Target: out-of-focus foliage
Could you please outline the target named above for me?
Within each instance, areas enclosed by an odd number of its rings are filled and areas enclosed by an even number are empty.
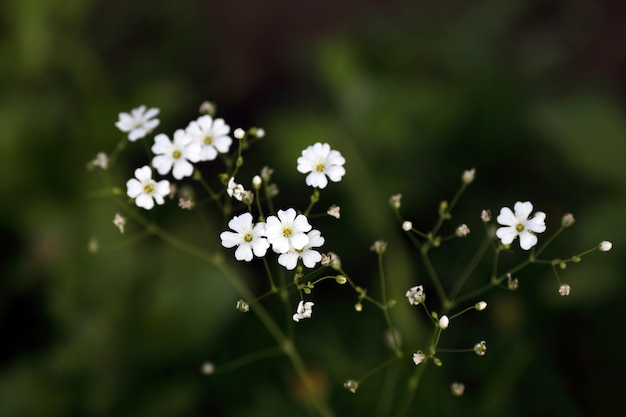
[[[578,222],[548,249],[549,256],[568,256],[609,238],[615,244],[612,253],[595,254],[562,272],[562,279],[573,287],[570,297],[560,298],[551,271],[534,266],[520,273],[518,293],[490,293],[488,310],[449,341],[452,345],[488,339],[490,352],[484,357],[448,355],[442,368],[429,367],[413,409],[427,415],[526,416],[614,415],[626,405],[619,390],[624,371],[624,280],[626,149],[623,30],[624,6],[604,1],[521,1],[439,2],[437,6],[407,1],[379,2],[193,1],[165,2],[10,0],[0,4],[0,226],[4,239],[0,285],[0,416],[240,416],[306,414],[307,402],[286,359],[277,357],[208,378],[199,372],[204,360],[223,363],[274,343],[253,315],[240,315],[233,306],[239,296],[219,272],[153,239],[130,240],[142,230],[131,221],[122,237],[111,222],[116,211],[98,174],[84,168],[99,150],[110,151],[122,135],[113,127],[118,113],[142,104],[161,108],[161,131],[170,134],[193,119],[202,100],[215,100],[219,113],[232,127],[261,125],[268,136],[247,155],[241,181],[270,163],[281,191],[278,201],[306,206],[310,192],[294,165],[302,149],[316,141],[329,142],[347,158],[345,180],[323,192],[323,204],[341,204],[342,220],[322,223],[327,249],[339,252],[348,272],[375,292],[375,258],[367,249],[376,238],[390,241],[386,262],[392,295],[400,301],[406,289],[424,278],[386,202],[390,194],[403,193],[403,213],[421,229],[433,224],[439,200],[451,198],[463,170],[476,166],[478,175],[453,218],[473,229],[464,245],[450,245],[460,263],[442,257],[449,285],[471,252],[465,249],[481,228],[479,212],[528,199],[547,214],[548,228],[557,226],[563,213],[573,212]],[[357,315],[351,292],[331,285],[317,288],[314,318],[297,327],[297,344],[337,415],[382,415],[401,395],[411,364],[399,364],[367,380],[354,395],[342,388],[344,379],[360,377],[388,354],[383,341],[381,316],[370,308]],[[179,235],[217,250],[222,218],[207,218],[199,229],[196,213],[165,208],[152,214]],[[409,337],[408,345],[420,343],[424,323],[401,302],[394,311],[398,324]],[[143,160],[130,148],[111,175],[120,188]],[[261,272],[238,265],[247,282],[261,293],[267,288]],[[466,395],[451,399],[447,386],[456,379],[467,383]],[[98,239],[101,251],[92,255],[85,249],[90,238]]]

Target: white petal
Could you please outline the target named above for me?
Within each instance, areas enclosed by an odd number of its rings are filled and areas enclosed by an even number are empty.
[[[508,207],[502,207],[500,213],[496,219],[498,223],[502,225],[515,227],[517,224],[518,220],[513,213]]]
[[[533,207],[532,203],[528,202],[516,202],[514,206],[515,214],[516,217],[521,221],[527,220],[532,211]]]
[[[520,234],[520,247],[525,250],[528,250],[535,246],[538,240],[536,236],[528,232],[525,231]]]
[[[510,244],[514,241],[518,234],[516,228],[511,226],[497,228],[496,235],[501,240],[502,244]]]

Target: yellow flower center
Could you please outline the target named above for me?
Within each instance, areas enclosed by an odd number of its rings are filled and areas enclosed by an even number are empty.
[[[180,151],[179,150],[175,150],[172,154],[172,157],[175,159],[179,159],[182,155]]]
[[[253,236],[249,233],[244,236],[244,241],[248,243],[252,241],[253,240]]]
[[[213,142],[213,137],[210,135],[206,135],[204,138],[204,143],[207,145],[211,145]]]
[[[154,188],[152,184],[150,183],[144,185],[144,193],[148,194],[152,194],[154,192]]]
[[[317,172],[324,172],[325,168],[325,165],[323,163],[319,162],[318,164],[317,162],[316,168],[315,168]]]
[[[284,228],[283,231],[283,236],[287,238],[291,237],[292,233],[292,230],[289,228]]]
[[[524,230],[524,226],[521,224],[517,224],[516,229],[518,232],[522,232]]]

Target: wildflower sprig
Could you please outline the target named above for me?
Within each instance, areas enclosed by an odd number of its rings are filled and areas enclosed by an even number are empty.
[[[474,234],[466,222],[452,222],[453,214],[466,190],[476,179],[476,169],[462,172],[460,186],[450,200],[442,200],[436,208],[437,218],[429,230],[417,230],[411,220],[402,215],[402,194],[393,195],[388,201],[415,253],[417,267],[425,272],[423,281],[414,283],[403,293],[393,293],[385,267],[386,255],[391,246],[384,239],[376,240],[369,248],[377,262],[377,278],[370,292],[361,279],[354,279],[343,267],[339,255],[324,248],[330,246],[318,221],[321,216],[340,219],[340,205],[332,204],[319,211],[325,188],[336,186],[346,174],[346,158],[328,143],[316,142],[294,157],[294,171],[303,175],[303,185],[313,188],[307,203],[293,202],[285,206],[275,204],[279,189],[270,166],[262,166],[251,179],[243,178],[242,167],[249,162],[246,152],[265,139],[266,133],[261,127],[231,129],[211,102],[202,103],[200,115],[173,132],[158,132],[160,109],[140,106],[128,113],[120,113],[116,126],[125,136],[110,155],[100,151],[87,167],[107,172],[130,143],[142,140],[146,154],[145,163],[129,171],[127,183],[111,185],[109,195],[119,207],[112,222],[122,235],[131,224],[140,225],[142,236],[154,236],[171,246],[211,265],[223,273],[239,294],[239,299],[233,301],[234,310],[255,315],[275,341],[275,345],[220,365],[207,362],[201,368],[206,375],[229,371],[274,356],[286,356],[310,397],[312,405],[320,416],[334,416],[327,398],[317,392],[293,337],[308,321],[315,319],[314,311],[322,308],[316,289],[322,281],[350,287],[356,300],[354,307],[357,312],[363,311],[365,304],[381,313],[383,332],[390,352],[359,378],[345,380],[344,387],[353,393],[373,375],[391,366],[404,366],[412,370],[397,410],[397,416],[406,416],[428,365],[445,366],[445,353],[469,353],[486,356],[487,342],[475,336],[458,346],[446,347],[448,334],[459,328],[464,315],[487,310],[487,292],[500,288],[517,289],[524,268],[531,264],[545,265],[551,268],[558,284],[558,293],[565,297],[573,288],[562,282],[558,272],[592,252],[611,250],[612,244],[606,240],[576,255],[548,259],[543,256],[550,243],[576,222],[572,214],[563,215],[559,228],[545,238],[543,233],[549,230],[545,212],[535,211],[531,201],[516,201],[512,208],[501,207],[493,223],[490,208],[480,212],[484,233],[483,239],[452,284],[433,255],[434,251],[444,250],[448,242],[458,239],[469,241]],[[168,204],[177,197],[180,209],[197,211],[200,217],[217,213],[224,228],[203,246],[194,245],[162,226],[146,213]],[[421,343],[405,342],[393,310],[400,302],[426,322],[429,331]],[[233,262],[262,266],[267,280],[265,289],[252,291],[232,266]],[[285,320],[281,321],[268,312],[265,305],[274,301],[284,304]],[[517,256],[518,245],[524,256],[507,269],[501,266],[504,257]],[[465,385],[456,381],[450,387],[456,397],[464,392]],[[478,270],[485,258],[492,265],[489,275]],[[465,285],[471,280],[475,288],[464,292]],[[95,240],[91,248],[99,248]]]

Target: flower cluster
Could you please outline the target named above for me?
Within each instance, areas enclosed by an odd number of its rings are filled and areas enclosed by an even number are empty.
[[[149,163],[134,170],[134,177],[126,181],[126,195],[139,207],[148,210],[165,203],[168,196],[179,195],[178,207],[191,210],[209,201],[216,203],[228,228],[219,234],[222,248],[234,249],[234,260],[250,263],[261,257],[272,289],[253,301],[244,290],[235,305],[237,310],[243,313],[263,307],[258,302],[261,298],[279,294],[282,302],[290,304],[290,291],[298,292],[299,301],[291,318],[295,323],[312,317],[314,302],[305,299],[320,281],[329,278],[339,284],[349,284],[356,294],[355,311],[360,312],[369,303],[382,311],[386,321],[385,340],[398,359],[412,359],[420,374],[429,364],[442,365],[441,352],[462,352],[485,356],[488,347],[485,340],[450,349],[440,348],[439,343],[463,324],[460,315],[487,309],[487,302],[478,297],[492,288],[516,290],[520,281],[512,276],[529,263],[551,265],[558,282],[558,295],[568,296],[572,290],[569,284],[562,283],[557,270],[595,250],[606,252],[612,249],[612,242],[602,241],[591,249],[568,258],[538,259],[555,236],[551,236],[538,246],[540,235],[547,230],[545,212],[534,210],[531,201],[516,201],[512,208],[502,206],[496,218],[497,228],[492,225],[491,209],[482,210],[480,214],[487,242],[479,257],[489,252],[485,248],[492,248],[492,270],[486,283],[463,294],[463,285],[480,260],[473,260],[457,283],[449,290],[429,257],[429,251],[450,239],[466,238],[468,242],[477,232],[473,225],[471,238],[468,224],[462,223],[443,231],[461,192],[476,180],[475,168],[462,172],[460,192],[450,201],[439,203],[439,220],[431,231],[419,231],[421,222],[405,219],[401,214],[402,194],[394,194],[388,202],[397,216],[402,229],[414,245],[425,271],[423,284],[410,287],[404,294],[413,311],[425,314],[432,332],[427,346],[417,346],[408,350],[401,347],[403,337],[388,312],[397,302],[388,296],[382,259],[393,244],[381,239],[375,241],[369,249],[378,257],[381,300],[375,299],[367,289],[360,286],[343,270],[339,256],[332,252],[321,253],[320,249],[326,242],[321,232],[310,223],[318,214],[340,219],[340,207],[334,204],[318,213],[310,213],[324,188],[341,180],[346,173],[344,156],[327,143],[317,142],[302,151],[295,161],[295,171],[305,175],[304,183],[314,189],[309,207],[302,211],[292,207],[275,210],[272,199],[278,192],[277,186],[270,182],[274,171],[265,165],[252,179],[250,190],[236,179],[243,161],[242,153],[250,146],[249,139],[261,139],[266,135],[262,128],[236,129],[232,131],[223,119],[214,117],[215,107],[209,102],[201,106],[202,115],[169,136],[163,133],[156,134],[149,149]],[[141,106],[120,115],[116,125],[132,143],[147,136],[159,126],[159,109]],[[216,160],[222,162],[224,171],[217,175],[221,186],[217,192],[203,178],[200,164]],[[498,256],[516,252],[512,246],[516,239],[522,251],[529,251],[528,259],[502,272]],[[209,194],[209,199],[195,201],[195,189],[176,183],[185,179],[198,181]],[[107,169],[116,158],[100,152],[89,166]],[[555,235],[574,225],[574,216],[569,213],[561,218],[560,228]],[[365,378],[345,380],[344,387],[354,394]],[[127,219],[117,212],[112,223],[124,234]],[[453,395],[463,396],[465,385],[455,381],[449,386]],[[277,340],[288,356],[294,347],[280,336]],[[210,361],[202,367],[204,374],[213,374],[216,368]],[[281,280],[278,287],[273,279],[273,268],[279,268]],[[280,333],[279,325],[263,323],[275,334]],[[284,280],[285,271],[293,271],[293,282]],[[154,172],[172,179],[153,178]],[[91,250],[98,250],[98,242],[93,240]],[[322,270],[335,272],[323,276]]]

